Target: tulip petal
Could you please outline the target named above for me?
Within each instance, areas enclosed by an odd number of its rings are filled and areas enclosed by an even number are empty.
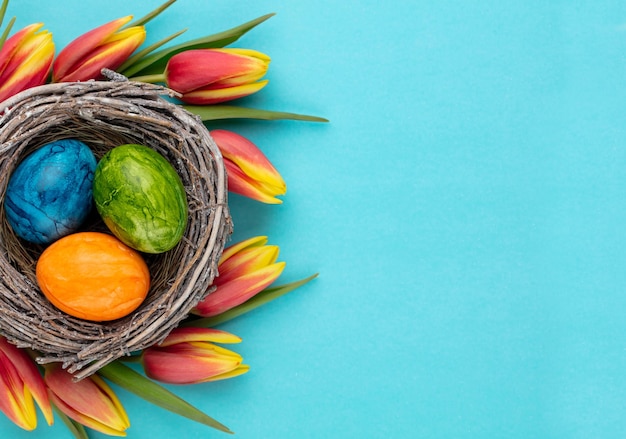
[[[130,425],[128,417],[119,400],[107,384],[96,374],[75,383],[71,375],[57,364],[47,367],[44,379],[50,391],[50,396],[53,401],[67,416],[88,427],[109,434],[114,434],[118,436],[123,436],[125,431]]]
[[[260,184],[256,181],[248,177],[238,166],[228,159],[224,159],[224,163],[228,177],[228,191],[268,204],[281,204],[283,200],[277,199],[271,191],[267,191],[264,185]]]
[[[251,247],[261,246],[267,243],[268,239],[267,236],[256,236],[232,245],[224,249],[224,250],[220,259],[219,264],[223,264],[225,262],[230,258],[239,252],[246,248]]]
[[[121,31],[108,37],[101,45],[91,51],[86,59],[74,69],[61,76],[59,73],[56,81],[61,82],[84,81],[90,79],[96,79],[101,77],[101,70],[104,68],[115,70],[142,44],[146,36],[146,30],[142,27],[133,27]]]
[[[67,416],[80,424],[92,429],[111,436],[121,437],[125,437],[126,433],[123,431],[117,430],[106,425],[92,418],[86,416],[75,410],[61,399],[52,393],[51,392],[50,398],[57,407],[60,410]]]
[[[244,374],[249,371],[250,367],[249,365],[243,365],[243,364],[228,372],[217,375],[205,380],[205,382],[210,382],[227,379],[233,378]]]
[[[20,427],[28,431],[34,430],[37,425],[37,421],[33,397],[24,382],[20,377],[19,373],[15,366],[4,353],[0,352],[0,410],[13,422]]]
[[[159,346],[160,347],[165,347],[184,342],[205,342],[228,343],[237,343],[241,342],[241,338],[228,332],[212,328],[175,328]]]
[[[152,379],[171,384],[188,384],[204,382],[209,380],[214,376],[226,373],[238,367],[242,360],[241,356],[233,352],[209,343],[181,343],[164,348],[149,348],[143,352],[143,362],[146,373]]]
[[[105,40],[133,18],[132,14],[112,21],[94,29],[80,36],[67,45],[58,55],[53,65],[53,81],[58,82],[59,78],[65,77],[70,71],[74,69],[76,64],[80,62],[84,59],[97,47]]]
[[[48,75],[53,60],[54,52],[54,45],[52,41],[52,36],[49,32],[40,36],[42,37],[37,39],[38,46],[33,48],[30,52],[27,57],[23,57],[19,62],[18,68],[14,71],[10,66],[4,72],[12,71],[9,77],[2,75],[0,79],[0,102],[15,94],[26,89],[44,84]]]
[[[205,317],[215,316],[243,303],[262,291],[274,282],[280,275],[284,269],[286,264],[285,262],[279,262],[240,277],[220,286],[199,303],[194,309],[192,313]]]
[[[22,29],[6,40],[0,51],[0,77],[4,75],[7,66],[15,54],[21,44],[43,26],[43,23],[34,23]]]
[[[21,378],[28,388],[44,416],[48,425],[53,425],[53,414],[43,379],[35,363],[30,359],[26,353],[10,343],[2,337],[0,337],[0,353],[4,354],[20,374]]]
[[[274,245],[268,245],[260,247],[243,250],[234,257],[217,266],[219,274],[213,285],[219,286],[229,282],[233,279],[255,271],[271,264],[275,263],[279,255],[279,247]]]
[[[241,98],[248,96],[257,92],[266,86],[269,80],[264,80],[258,82],[225,88],[220,88],[214,89],[210,86],[206,88],[194,90],[183,94],[180,99],[187,104],[198,105],[211,105]],[[175,87],[170,87],[178,91]]]
[[[230,160],[234,163],[248,176],[253,179],[268,185],[274,187],[278,194],[284,194],[286,191],[286,185],[279,173],[259,148],[252,142],[245,137],[231,131],[217,129],[209,132],[217,144],[224,157]]]

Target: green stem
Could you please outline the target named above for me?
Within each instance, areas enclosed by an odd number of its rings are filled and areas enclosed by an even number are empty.
[[[212,418],[174,394],[162,386],[144,376],[118,361],[116,361],[105,366],[98,371],[98,374],[109,380],[119,386],[153,404],[194,421],[198,422],[226,433],[233,433],[229,428]]]
[[[89,439],[88,435],[83,425],[72,420],[66,415],[54,404],[52,404],[53,409],[57,415],[66,426],[70,432],[74,435],[75,439]]]
[[[128,25],[124,26],[125,28],[144,25],[157,16],[174,3],[177,0],[169,0],[145,16],[128,24]]]
[[[191,320],[182,323],[180,326],[187,327],[200,327],[205,328],[212,327],[224,323],[251,311],[275,299],[304,285],[318,276],[317,273],[304,279],[283,285],[275,287],[268,288],[242,304],[216,316]]]
[[[134,54],[125,61],[117,70],[118,72],[122,72],[130,66],[147,56],[154,51],[187,31],[184,29],[163,39],[149,46]]]
[[[166,82],[166,77],[164,73],[159,73],[161,74],[156,74],[148,75],[133,77],[129,78],[129,80],[138,82],[151,83],[153,84],[158,83],[162,83]]]
[[[12,17],[7,26],[0,37],[0,48],[3,46],[11,31],[14,24],[16,20],[16,17]]]
[[[0,8],[0,26],[2,25],[5,15],[7,7],[8,7],[9,0],[3,0],[2,4]]]
[[[328,119],[320,117],[293,113],[242,107],[221,104],[219,105],[208,105],[204,106],[198,105],[182,105],[186,110],[199,116],[204,121],[231,119],[247,119],[270,120],[295,120],[313,122],[328,122]]]

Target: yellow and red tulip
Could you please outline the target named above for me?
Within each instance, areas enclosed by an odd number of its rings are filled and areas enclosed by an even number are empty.
[[[126,436],[125,430],[129,428],[130,424],[128,417],[121,403],[113,391],[102,378],[94,374],[77,382],[73,382],[73,377],[58,364],[53,364],[46,367],[44,379],[49,391],[50,398],[60,411],[75,421],[91,429],[113,436]]]
[[[37,427],[37,417],[34,403],[35,401],[43,413],[48,425],[53,425],[53,416],[51,407],[43,380],[35,364],[24,351],[7,342],[4,338],[0,337],[0,410],[12,421],[21,428],[31,431]]]
[[[265,75],[271,59],[266,55],[258,51],[246,49],[224,48],[226,49],[200,49],[184,51],[171,57],[166,68],[165,77],[168,87],[182,94],[181,101],[195,105],[208,105],[232,100],[250,95],[262,89],[269,81],[260,79]]]
[[[5,41],[0,52],[0,102],[19,92],[45,83],[53,61],[55,49],[51,33],[46,30],[38,32],[43,25],[42,23],[35,23],[24,28]]]
[[[233,132],[225,130],[212,130],[211,135],[222,153],[226,170],[228,175],[228,187],[229,191],[269,204],[278,204],[283,202],[276,196],[285,194],[287,189],[284,180],[268,159],[254,143],[242,136]]]
[[[233,245],[225,249],[219,262],[218,267],[219,276],[214,281],[215,290],[204,299],[194,308],[193,313],[205,317],[215,316],[243,303],[251,298],[272,284],[280,275],[285,267],[285,262],[276,262],[279,254],[279,246],[267,245],[267,237],[258,236]]]
[[[53,82],[84,81],[101,78],[101,69],[106,68],[113,70],[117,69],[144,42],[146,35],[145,26],[136,26],[120,29],[131,20],[133,16],[127,16],[109,22],[82,35],[71,42],[59,53],[53,64]]]
[[[191,384],[219,380],[238,376],[248,371],[249,366],[242,364],[242,358],[239,354],[216,345],[213,343],[238,343],[242,340],[234,335],[224,331],[208,328],[175,328],[161,344],[147,349],[142,354],[142,361],[147,376],[158,381],[171,384]]]

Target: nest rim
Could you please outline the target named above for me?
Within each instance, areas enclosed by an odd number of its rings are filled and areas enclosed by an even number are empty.
[[[129,81],[90,81],[86,82],[48,84],[26,90],[0,103],[0,314],[0,334],[19,347],[37,351],[39,364],[59,362],[78,380],[90,375],[112,361],[161,342],[211,290],[212,281],[217,274],[217,265],[225,244],[232,231],[232,223],[228,206],[226,173],[220,151],[201,120],[167,98],[175,96],[175,92],[160,86]],[[168,159],[183,181],[189,205],[188,224],[182,239],[172,250],[158,255],[143,255],[150,269],[151,285],[147,298],[134,312],[123,318],[108,322],[95,322],[78,319],[56,309],[43,295],[37,285],[35,275],[36,258],[45,247],[27,243],[16,236],[7,222],[4,213],[4,197],[10,175],[23,158],[35,149],[52,141],[75,137],[87,144],[98,159],[111,148],[124,143],[139,143],[155,149]],[[91,230],[108,231],[96,221],[86,226]]]

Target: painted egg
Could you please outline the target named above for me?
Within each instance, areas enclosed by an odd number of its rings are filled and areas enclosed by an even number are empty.
[[[99,162],[94,175],[93,194],[97,210],[112,233],[129,246],[137,250],[148,253],[162,253],[174,247],[183,236],[187,222],[187,202],[184,188],[178,173],[162,155],[149,147],[133,144],[119,146],[108,151]]]
[[[88,146],[78,140],[68,139],[46,144],[27,156],[15,169],[9,180],[5,196],[5,210],[7,219],[16,234],[27,241],[39,244],[46,244],[77,230],[86,218],[92,207],[92,183],[97,160]]]
[[[36,276],[40,289],[52,304],[65,313],[81,319],[93,321],[108,321],[124,317],[133,311],[145,300],[150,284],[150,277],[148,267],[140,254],[111,235],[97,232],[80,232],[63,237],[49,246],[39,257],[36,268]]]

